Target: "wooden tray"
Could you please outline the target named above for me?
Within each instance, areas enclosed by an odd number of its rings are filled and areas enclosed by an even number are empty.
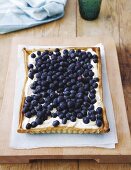
[[[123,93],[118,62],[116,50],[114,42],[110,37],[104,37],[80,37],[72,39],[58,38],[52,38],[54,39],[46,38],[32,38],[34,37],[15,38],[13,39],[12,46],[8,68],[6,83],[5,87],[4,96],[2,107],[0,115],[0,163],[27,163],[33,160],[44,159],[93,159],[101,163],[131,163],[131,140],[126,111]],[[16,63],[17,53],[17,44],[34,45],[47,45],[52,46],[50,45],[84,46],[91,46],[95,45],[101,42],[105,45],[106,59],[108,76],[110,88],[114,109],[119,143],[116,145],[116,149],[108,149],[88,147],[75,147],[65,148],[67,147],[59,148],[44,148],[24,150],[17,150],[9,148],[12,118],[13,112],[12,113],[13,107],[13,103],[15,88]]]

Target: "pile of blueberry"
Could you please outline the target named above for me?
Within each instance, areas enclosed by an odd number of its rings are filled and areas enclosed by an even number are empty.
[[[82,119],[85,124],[87,124],[91,121],[96,121],[96,124],[99,128],[102,124],[102,111],[103,111],[101,107],[98,107],[95,111],[94,106],[96,102],[96,89],[98,86],[99,77],[94,77],[94,73],[92,70],[93,65],[91,63],[91,59],[94,63],[98,63],[98,55],[93,55],[89,52],[83,50],[77,49],[78,50],[71,49],[69,50],[65,49],[62,53],[58,47],[53,51],[46,50],[43,52],[37,50],[37,55],[34,53],[31,54],[31,56],[35,61],[35,65],[31,64],[28,65],[28,77],[33,80],[35,76],[37,78],[33,82],[30,87],[32,89],[33,95],[26,97],[25,102],[23,108],[23,112],[27,118],[31,118],[32,116],[36,115],[36,120],[31,123],[27,123],[26,128],[28,129],[36,127],[37,125],[41,125],[46,120],[50,117],[56,118],[58,116],[62,120],[62,124],[66,124],[68,120],[75,122],[77,118]],[[61,123],[57,120],[55,120],[52,125],[55,127]],[[54,114],[52,111],[55,107],[56,111]]]

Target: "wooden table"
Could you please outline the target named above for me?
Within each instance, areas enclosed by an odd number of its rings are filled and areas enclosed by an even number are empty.
[[[8,62],[10,51],[11,39],[15,36],[19,37],[19,36],[50,37],[76,37],[78,36],[109,35],[113,37],[115,41],[117,49],[119,60],[120,67],[123,86],[126,104],[130,128],[131,130],[131,115],[130,117],[131,109],[131,52],[129,48],[131,45],[131,38],[130,33],[131,27],[130,22],[130,17],[131,10],[130,12],[131,0],[103,0],[102,5],[101,12],[98,20],[92,21],[86,21],[82,19],[79,14],[78,5],[77,0],[68,0],[65,13],[65,17],[57,21],[47,24],[33,28],[17,32],[4,35],[0,35],[0,55],[1,59],[0,66],[0,71],[1,75],[0,80],[0,108],[2,103],[3,95],[3,91],[5,83],[5,79],[7,71]],[[120,165],[112,164],[106,164],[104,165],[98,164],[92,161],[82,160],[77,161],[75,160],[46,160],[40,161],[34,163],[17,165],[10,165],[12,164],[4,165],[0,165],[0,170],[6,169],[6,170],[10,169],[14,170],[15,169],[45,169],[43,170],[50,169],[71,169],[75,170],[94,169],[107,169],[105,168],[112,169],[131,169],[131,165],[127,164],[118,164]]]

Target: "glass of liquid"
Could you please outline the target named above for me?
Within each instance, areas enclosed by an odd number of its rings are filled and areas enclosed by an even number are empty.
[[[97,18],[100,12],[101,4],[102,0],[78,0],[79,2],[79,8],[80,14],[83,19],[89,20],[93,20]]]

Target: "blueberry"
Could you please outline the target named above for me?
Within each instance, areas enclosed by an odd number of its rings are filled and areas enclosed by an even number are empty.
[[[63,110],[62,112],[64,115],[68,113],[68,109]]]
[[[100,81],[99,80],[98,76],[97,78],[96,76],[93,80],[96,82]]]
[[[31,103],[31,105],[35,106],[39,103],[35,100],[32,100]]]
[[[94,76],[94,72],[93,71],[89,71],[89,76],[92,76],[90,77]]]
[[[67,123],[67,119],[65,118],[62,119],[62,124],[66,124]]]
[[[81,69],[77,71],[77,73],[79,76],[83,74],[83,70]]]
[[[59,118],[62,119],[66,116],[62,113],[60,115],[59,113]]]
[[[47,91],[46,93],[45,91],[43,94],[43,97],[47,97],[48,95]]]
[[[45,54],[49,54],[49,50],[45,50],[44,52]]]
[[[70,93],[72,94],[76,94],[76,91],[75,90],[71,90]]]
[[[50,83],[49,87],[52,89],[56,88],[55,87],[54,83]]]
[[[88,108],[88,110],[93,110],[94,109],[94,105],[90,105]]]
[[[50,96],[49,96],[45,98],[45,102],[46,104],[50,104],[51,100]]]
[[[62,76],[61,74],[59,77],[59,80],[63,80],[64,78],[63,74]]]
[[[89,117],[84,117],[83,120],[84,123],[87,124],[88,124],[90,120],[89,121]]]
[[[84,109],[82,110],[81,111],[81,112],[83,116],[87,116],[87,111],[88,110]]]
[[[41,118],[36,118],[35,122],[36,122],[37,125],[39,125],[43,124],[43,119]]]
[[[66,116],[67,119],[69,120],[72,115],[73,114],[67,113]]]
[[[51,110],[49,111],[53,110],[53,105],[49,105],[47,106],[48,110]]]
[[[55,128],[56,127],[61,123],[57,120],[56,120],[55,121],[54,120],[52,124]]]
[[[48,109],[46,113],[47,116],[51,116],[51,113]]]
[[[29,107],[30,105],[31,104],[26,102],[28,101],[25,101],[24,106],[25,107]]]
[[[84,96],[84,101],[86,102],[90,102],[90,98],[89,100],[88,96]]]
[[[56,49],[53,51],[58,52],[61,50],[59,48],[54,48]]]
[[[77,85],[79,87],[83,87],[83,83],[82,82],[78,82]]]
[[[38,125],[37,124],[34,120],[31,124],[31,127],[34,128]]]
[[[71,116],[70,119],[73,123],[74,122],[76,121],[76,117],[75,116]]]
[[[80,107],[82,102],[77,100],[75,104],[75,108],[79,108]]]
[[[67,104],[69,108],[74,108],[75,107],[75,103],[73,101],[69,101]]]
[[[29,78],[32,79],[34,78],[34,75],[31,71],[28,75]]]
[[[96,124],[99,128],[102,124],[102,121],[100,120],[96,120]]]
[[[83,53],[82,51],[82,56],[81,56],[83,60],[86,59],[86,53]]]
[[[58,102],[59,103],[57,98],[56,97],[53,101],[53,105],[54,107],[58,106]]]
[[[36,87],[36,86],[33,82],[30,86],[30,88],[34,90]]]
[[[28,67],[28,69],[32,69],[33,68],[33,64],[29,64]]]
[[[91,89],[90,92],[91,93],[92,93],[96,94],[96,90],[95,89]]]
[[[41,55],[41,51],[37,51],[37,55],[40,56]]]
[[[96,99],[92,99],[91,102],[91,104],[94,104],[98,101]]]
[[[76,82],[76,80],[72,78],[70,81],[73,86]]]
[[[42,118],[40,117],[44,117],[45,113],[44,111],[38,111],[37,113],[37,117]]]
[[[89,89],[89,85],[87,83],[84,87],[84,90],[88,91]]]
[[[70,49],[69,53],[72,54],[70,53],[75,53],[75,50],[74,49]]]
[[[100,120],[104,119],[103,118],[101,114],[97,114],[96,117],[97,121],[99,119]]]
[[[29,111],[25,113],[25,115],[27,118],[31,118],[32,115],[31,112],[30,113]]]
[[[38,60],[37,64],[36,62],[36,67],[40,67],[42,64],[42,60]]]
[[[72,83],[70,81],[65,84],[69,87],[70,87]]]
[[[76,54],[74,53],[72,53],[70,54],[71,58],[75,58],[76,56]]]
[[[38,93],[37,90],[33,90],[33,92],[32,90],[33,94],[37,94]]]
[[[77,93],[76,97],[81,99],[82,97],[83,99],[83,93]]]
[[[95,53],[93,56],[93,59],[98,59],[98,57]]]
[[[37,113],[35,109],[32,109],[31,112],[32,115],[36,115],[36,113]]]
[[[70,94],[70,98],[73,99],[75,96],[75,94]]]
[[[76,52],[76,53],[80,53],[81,51],[81,49],[77,49]]]
[[[63,52],[63,54],[68,54],[68,50],[66,49],[64,49]]]
[[[91,121],[95,121],[96,120],[96,116],[92,114],[90,117]]]
[[[94,81],[92,78],[89,82],[90,85],[93,85]]]
[[[49,84],[50,82],[51,84],[52,80],[51,76],[47,76],[47,79],[46,79]]]
[[[27,95],[26,100],[27,102],[31,102],[32,101],[32,97],[28,96]]]
[[[83,102],[83,106],[89,107],[90,105],[91,104],[87,102]]]
[[[97,88],[98,86],[98,84],[97,83],[93,83],[92,87],[93,85],[93,88]]]
[[[57,112],[53,113],[52,112],[52,117],[55,118],[58,116]]]
[[[64,96],[59,96],[57,100],[58,100],[58,104],[59,103],[63,101],[64,101]]]
[[[39,101],[40,104],[43,104],[45,102],[44,98],[40,98]]]
[[[96,111],[98,114],[102,114],[103,111],[101,107],[98,107],[96,110]]]
[[[90,64],[88,64],[88,69],[90,70],[93,66]]]
[[[89,52],[86,53],[86,54],[89,59],[93,58],[92,57],[92,54]]]
[[[35,58],[36,56],[33,52],[31,55],[31,58]]]
[[[57,91],[58,93],[62,93],[63,92],[63,88],[58,88]]]
[[[25,106],[24,108],[23,106],[22,112],[24,113],[28,112],[29,108]]]
[[[98,59],[93,59],[94,64],[95,63],[98,63]]]
[[[64,95],[67,96],[71,95],[70,94],[70,92],[68,91],[64,91]]]
[[[29,123],[27,123],[26,128],[26,129],[30,129],[31,128],[31,124]]]
[[[78,115],[77,113],[77,118],[82,119],[83,116],[80,112]]]
[[[49,51],[49,55],[52,55],[53,53],[53,51]]]
[[[88,113],[89,116],[94,115],[94,110],[89,110]]]
[[[92,100],[93,99],[95,98],[95,94],[94,93],[90,93],[89,96]]]
[[[39,92],[37,93],[41,92],[42,89],[41,86],[36,86],[36,92]]]
[[[42,109],[42,105],[38,105],[36,108],[37,111],[41,111]]]
[[[60,104],[60,108],[64,110],[64,108],[65,110],[67,106],[66,102],[61,102]]]
[[[88,77],[89,73],[88,69],[87,71],[86,69],[83,74],[84,77]]]
[[[87,63],[91,62],[90,61],[89,57],[88,59],[87,57],[84,62]]]
[[[75,67],[75,63],[73,63],[69,65],[68,69],[69,69],[73,70]]]
[[[36,72],[36,77],[37,79],[41,77],[41,72],[37,73]]]

